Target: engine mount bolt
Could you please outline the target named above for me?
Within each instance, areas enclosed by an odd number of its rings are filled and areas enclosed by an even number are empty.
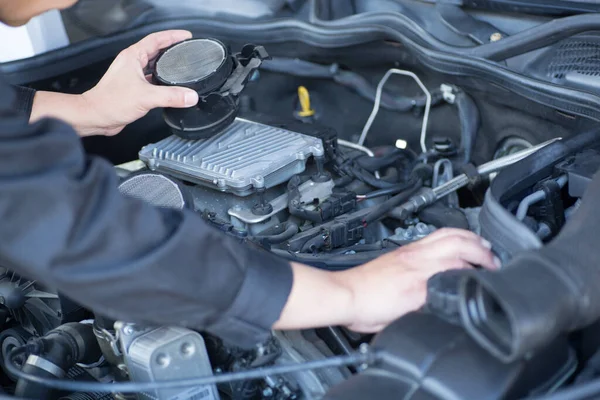
[[[273,392],[272,388],[268,387],[264,389],[262,393],[263,397],[272,397],[274,393]]]
[[[123,328],[123,333],[126,335],[132,335],[134,332],[134,330],[132,326],[128,325]]]

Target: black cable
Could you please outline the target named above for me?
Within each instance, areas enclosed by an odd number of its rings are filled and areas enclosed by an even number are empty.
[[[369,172],[358,166],[351,166],[350,169],[351,174],[355,176],[358,179],[364,182],[373,187],[380,189],[388,188],[396,186],[398,184],[395,182],[391,182],[384,180],[384,177],[377,179],[374,175]]]
[[[253,236],[252,239],[263,242],[273,245],[282,243],[292,238],[299,230],[298,225],[292,222],[288,221],[281,224],[284,228],[282,232],[275,234],[270,235],[266,235],[262,234]]]
[[[13,359],[17,356],[26,352],[26,347],[20,347],[12,350],[6,355],[5,364],[6,369],[20,379],[26,380],[50,388],[71,392],[82,392],[133,393],[161,389],[168,389],[208,385],[235,381],[260,379],[272,375],[283,375],[302,371],[365,364],[369,365],[379,360],[380,355],[366,349],[360,352],[348,355],[330,357],[324,359],[288,365],[281,365],[236,372],[185,379],[154,382],[126,382],[110,383],[71,381],[44,378],[21,371],[13,363]]]
[[[465,164],[471,163],[471,157],[481,122],[480,121],[480,113],[478,108],[473,99],[463,91],[460,91],[456,96],[455,103],[457,107],[459,117],[461,132],[461,145],[462,157]]]
[[[421,188],[423,184],[421,179],[416,180],[412,181],[410,186],[404,191],[394,196],[382,203],[374,207],[370,213],[365,216],[364,221],[367,224],[371,223],[378,220],[385,215],[392,209],[408,200],[411,196]]]
[[[396,194],[405,190],[409,189],[413,183],[409,182],[409,184],[405,183],[390,187],[382,189],[377,190],[363,195],[359,195],[358,198],[362,200],[371,199],[388,195]]]
[[[382,241],[378,241],[374,243],[358,244],[340,249],[334,250],[328,254],[343,254],[346,252],[353,251],[357,253],[359,252],[363,252],[378,251],[383,249],[384,245]]]
[[[306,243],[302,248],[302,252],[311,252],[311,253],[319,250],[325,246],[326,242],[326,238],[322,235],[318,235],[313,238],[306,242]]]

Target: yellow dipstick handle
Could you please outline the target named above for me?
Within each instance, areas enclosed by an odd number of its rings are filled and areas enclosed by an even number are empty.
[[[298,96],[301,110],[298,112],[298,116],[303,117],[310,117],[314,115],[316,111],[311,108],[310,95],[308,91],[303,85],[298,88]]]

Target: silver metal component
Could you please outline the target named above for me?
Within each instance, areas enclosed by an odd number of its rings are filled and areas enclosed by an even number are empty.
[[[409,71],[392,68],[386,72],[380,81],[377,87],[375,101],[373,109],[364,127],[360,137],[357,143],[362,146],[366,139],[368,133],[379,111],[383,88],[385,84],[392,74],[411,77],[419,86],[421,90],[425,93],[426,98],[426,102],[420,137],[420,145],[423,153],[427,153],[426,142],[426,135],[432,100],[431,94],[417,75]]]
[[[563,138],[559,137],[544,142],[529,148],[524,149],[519,151],[505,156],[481,165],[478,169],[478,173],[482,175],[486,175],[498,171],[523,159],[543,148],[557,141],[561,140]]]
[[[30,365],[34,366],[47,372],[58,378],[63,378],[67,373],[61,368],[55,364],[47,360],[36,355],[30,355],[27,360],[26,363]]]
[[[146,328],[131,324],[117,322],[114,327],[120,334],[120,343],[123,350],[123,357],[131,380],[135,382],[152,382],[200,377],[212,374],[212,369],[203,338],[200,334],[188,329],[177,327]],[[216,385],[206,385],[189,388],[161,389],[139,394],[138,399],[143,400],[219,400]]]
[[[160,174],[149,172],[133,176],[127,179],[119,185],[119,191],[124,195],[141,200],[158,207],[181,209],[185,208],[185,200],[180,188],[175,182]]]
[[[422,222],[419,222],[414,225],[409,226],[405,228],[397,228],[394,235],[388,238],[391,240],[405,244],[416,241],[425,237],[432,233],[436,230],[436,227],[432,225],[428,225]]]
[[[434,172],[433,176],[432,187],[436,187],[447,182],[453,178],[453,169],[452,162],[448,159],[439,159],[434,165]]]
[[[287,181],[293,176],[305,171],[307,159],[311,156],[324,156],[323,142],[317,138],[286,130],[237,118],[234,123],[221,133],[209,139],[192,141],[173,136],[145,147],[140,151],[139,156],[152,170],[162,171],[184,180],[241,196],[253,194],[256,188],[270,188]]]
[[[446,84],[442,84],[440,87],[441,93],[442,91],[442,96],[445,101],[450,104],[454,104],[456,99],[456,96],[454,87],[450,85]]]
[[[197,39],[180,43],[167,50],[160,58],[156,64],[156,72],[159,77],[165,81],[175,84],[184,84],[198,81],[212,74],[222,65],[226,55],[225,50],[221,44],[213,40],[207,39]]]
[[[446,183],[454,178],[454,171],[452,163],[449,159],[439,159],[434,165],[434,173],[432,182],[432,186],[434,188]],[[458,194],[455,192],[449,194],[445,200],[448,206],[453,207],[458,207],[459,203]]]
[[[247,209],[239,207],[232,207],[228,212],[229,216],[248,224],[256,224],[264,221],[287,208],[288,204],[288,194],[284,194],[269,202],[274,209],[271,213],[263,216],[254,214],[251,209]],[[331,194],[334,187],[334,182],[331,180],[325,182],[319,183],[309,180],[298,187],[301,194],[301,202],[309,202],[316,198],[323,200],[327,199]]]

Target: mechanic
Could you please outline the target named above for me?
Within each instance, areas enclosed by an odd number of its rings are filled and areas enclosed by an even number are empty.
[[[142,117],[154,107],[192,107],[198,102],[198,95],[189,89],[153,86],[145,77],[144,70],[161,49],[191,37],[188,31],[169,31],[153,34],[120,53],[96,87],[80,96],[36,91],[0,84],[0,265],[51,287],[86,307],[110,318],[155,325],[179,325],[210,332],[241,346],[251,345],[266,337],[272,328],[281,330],[341,325],[363,332],[374,332],[406,313],[424,305],[427,278],[440,271],[477,265],[492,269],[497,266],[489,244],[473,233],[459,230],[442,229],[422,240],[401,248],[365,265],[342,272],[330,272],[288,262],[244,245],[206,225],[200,216],[190,211],[160,209],[120,194],[114,167],[102,159],[85,155],[78,136],[117,134],[128,124]],[[67,8],[77,0],[0,0],[0,20],[14,26],[22,25],[34,16],[52,8]]]

